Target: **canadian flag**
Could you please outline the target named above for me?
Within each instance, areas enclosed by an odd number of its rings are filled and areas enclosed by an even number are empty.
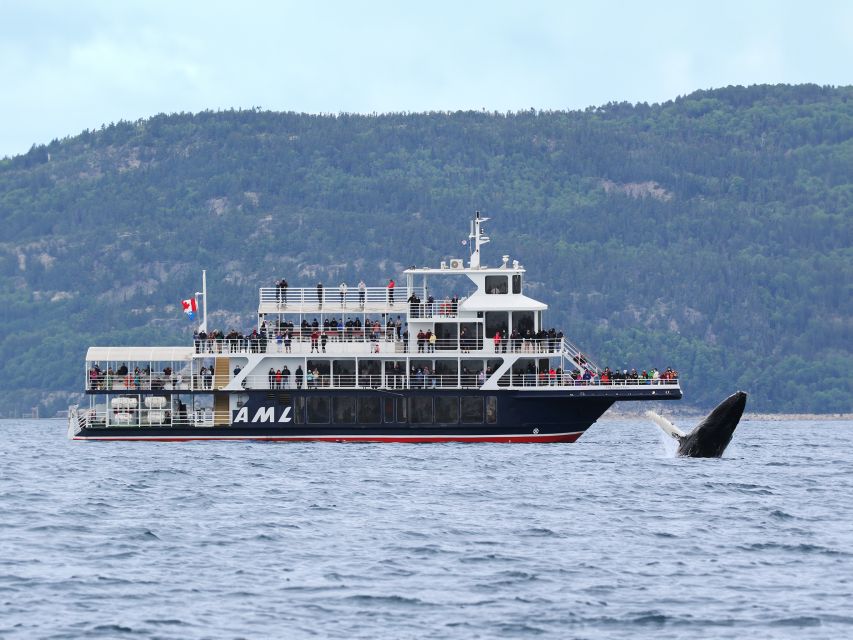
[[[187,315],[190,320],[194,319],[197,312],[197,304],[195,298],[188,299],[182,300],[183,311]]]

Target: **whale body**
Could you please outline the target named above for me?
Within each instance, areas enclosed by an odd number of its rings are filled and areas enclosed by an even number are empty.
[[[744,411],[747,397],[745,392],[739,391],[724,400],[699,424],[688,434],[684,433],[664,418],[652,412],[646,412],[646,416],[653,420],[657,424],[669,435],[679,441],[677,455],[687,457],[721,457],[730,442]]]

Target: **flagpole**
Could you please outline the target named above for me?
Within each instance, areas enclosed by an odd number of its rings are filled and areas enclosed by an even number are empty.
[[[202,275],[202,287],[203,305],[202,309],[203,315],[202,324],[202,328],[205,333],[207,332],[207,304],[206,281],[206,270],[203,270]]]

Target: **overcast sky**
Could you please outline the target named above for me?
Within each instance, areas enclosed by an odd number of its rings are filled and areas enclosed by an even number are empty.
[[[363,0],[314,2],[112,0],[0,0],[0,156],[22,153],[39,144],[122,119],[133,120],[159,113],[236,107],[332,113],[482,109],[502,111],[524,109],[577,109],[610,101],[659,102],[700,89],[737,84],[810,82],[836,85],[853,84],[853,0],[770,1],[722,0],[548,2],[533,0],[385,2]]]

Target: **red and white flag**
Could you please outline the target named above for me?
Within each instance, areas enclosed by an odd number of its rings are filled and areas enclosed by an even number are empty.
[[[194,319],[197,312],[197,304],[195,298],[188,299],[182,300],[183,311],[187,315],[190,320]]]

